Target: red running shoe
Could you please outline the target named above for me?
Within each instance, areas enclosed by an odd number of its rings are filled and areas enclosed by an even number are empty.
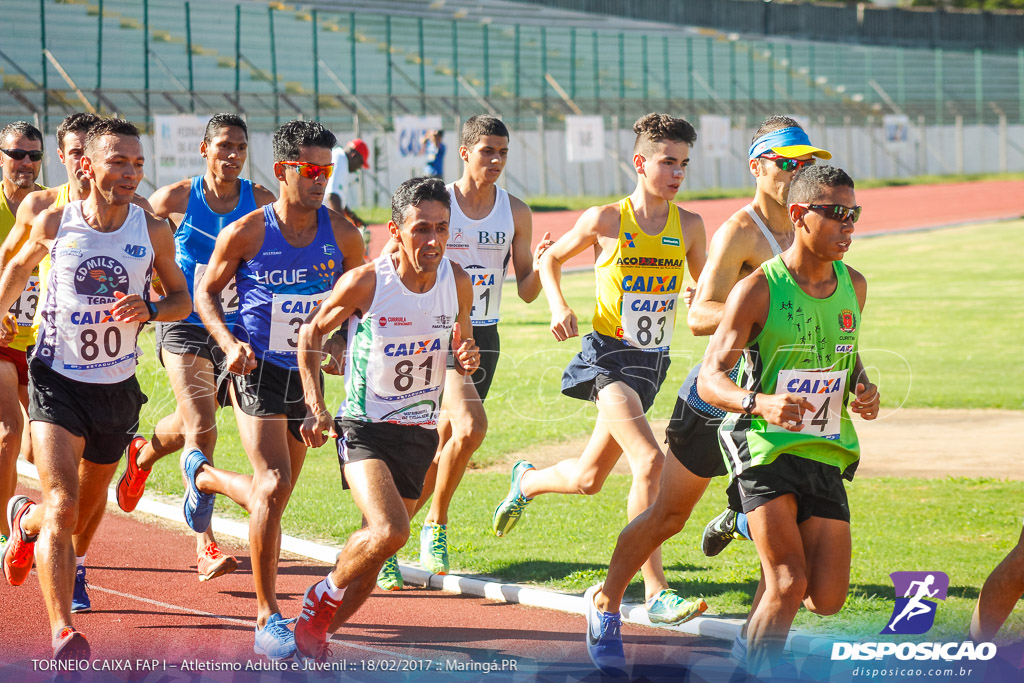
[[[25,495],[19,495],[11,498],[8,503],[7,510],[7,517],[11,531],[11,535],[4,549],[3,558],[3,571],[10,585],[15,586],[22,585],[33,568],[35,536],[30,540],[21,528],[21,521],[23,516],[33,504]]]
[[[315,591],[319,582],[308,588],[304,595],[302,609],[295,626],[295,640],[298,651],[305,657],[319,661],[323,661],[331,654],[327,644],[328,637],[327,631],[341,603],[333,600],[325,593],[318,596]]]
[[[145,490],[145,482],[152,471],[145,471],[140,469],[137,463],[138,452],[148,443],[142,436],[136,435],[126,449],[126,468],[119,481],[116,490],[116,496],[119,507],[124,511],[130,513],[135,509]]]
[[[205,549],[203,555],[199,556],[197,563],[197,568],[199,575],[199,581],[203,582],[237,570],[238,564],[237,559],[230,555],[225,555],[219,548],[215,542],[211,542]]]
[[[91,650],[87,640],[82,634],[70,626],[65,626],[53,642],[53,659],[57,660],[70,661],[86,660],[90,659]]]

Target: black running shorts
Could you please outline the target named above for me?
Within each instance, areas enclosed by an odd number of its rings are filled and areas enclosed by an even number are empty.
[[[297,369],[287,369],[257,358],[257,368],[245,375],[228,374],[226,381],[233,382],[238,401],[238,406],[245,414],[257,417],[285,416],[289,432],[296,441],[303,442],[300,429],[307,413],[300,376]],[[322,371],[320,377],[321,391],[325,385]]]
[[[28,412],[30,420],[54,424],[85,440],[83,458],[95,464],[104,465],[117,463],[138,430],[141,407],[147,400],[135,376],[123,381],[111,384],[86,383],[68,378],[53,370],[41,360],[32,359],[29,365],[29,392],[30,402]]]
[[[195,324],[182,322],[157,322],[155,331],[157,358],[164,365],[162,351],[176,355],[192,355],[207,360],[212,364],[214,376],[210,383],[219,388],[217,398],[219,406],[230,405],[230,398],[227,391],[227,383],[223,381],[226,373],[225,364],[225,354],[204,327]]]
[[[666,433],[666,441],[672,453],[683,466],[696,476],[704,478],[711,478],[728,474],[721,451],[718,435],[718,427],[720,419],[708,415],[688,404],[684,398],[678,396]]]
[[[344,418],[335,418],[335,427],[338,435],[337,444],[339,463],[342,473],[343,488],[349,488],[344,472],[346,464],[371,459],[383,461],[390,472],[399,495],[404,499],[417,500],[421,495],[425,476],[434,457],[439,441],[437,430],[411,425],[365,422]]]
[[[789,454],[782,454],[769,464],[750,467],[735,477],[729,486],[730,507],[735,509],[737,502],[744,513],[748,513],[774,499],[792,493],[797,499],[797,524],[813,517],[850,521],[848,499],[842,475],[838,467]]]
[[[485,326],[473,326],[473,338],[480,352],[480,366],[471,376],[481,401],[485,399],[492,383],[500,354],[500,340],[496,324]],[[454,353],[448,353],[447,369],[455,369]]]

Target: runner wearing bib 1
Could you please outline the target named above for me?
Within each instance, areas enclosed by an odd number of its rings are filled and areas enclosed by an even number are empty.
[[[481,400],[485,399],[489,391],[500,353],[500,344],[497,327],[499,321],[503,285],[510,260],[515,227],[509,196],[505,190],[495,186],[495,201],[492,209],[486,217],[477,220],[467,217],[458,203],[455,182],[445,186],[451,196],[451,224],[446,254],[453,262],[462,266],[472,279],[474,296],[471,317],[475,340],[481,351],[481,367],[472,376]],[[448,368],[454,367],[453,360],[449,359]]]
[[[639,393],[644,412],[649,409],[664,379],[670,363],[667,353],[673,334],[686,254],[678,212],[673,205],[662,230],[655,235],[646,234],[637,223],[629,197],[619,201],[620,225],[616,247],[604,260],[595,264],[597,301],[593,321],[593,332],[583,337],[583,350],[567,367],[562,380],[562,394],[592,401],[598,390],[612,381],[622,381]]]
[[[851,375],[857,359],[859,306],[846,264],[838,260],[833,263],[838,283],[835,293],[825,299],[817,299],[806,294],[793,279],[781,257],[775,257],[761,267],[768,279],[771,305],[764,328],[747,346],[740,365],[740,387],[765,393],[791,393],[800,395],[814,405],[814,412],[805,414],[803,431],[794,432],[769,424],[761,417],[731,413],[719,430],[727,465],[734,479],[751,467],[770,465],[783,453],[837,467],[851,481],[859,459],[859,441],[847,410]]]
[[[291,245],[282,235],[272,203],[263,207],[265,235],[261,249],[255,257],[239,264],[236,275],[240,309],[232,331],[238,339],[251,345],[256,355],[258,367],[247,375],[231,375],[243,411],[252,416],[288,415],[289,430],[296,439],[302,441],[298,430],[305,415],[301,384],[297,374],[296,353],[299,329],[307,317],[326,297],[343,269],[343,255],[335,240],[327,207],[320,207],[317,213],[317,232],[311,243],[301,248]]]

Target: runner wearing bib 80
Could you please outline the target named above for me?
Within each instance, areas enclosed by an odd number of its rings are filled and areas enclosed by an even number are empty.
[[[133,204],[145,160],[137,128],[124,120],[107,118],[89,127],[81,169],[91,185],[87,198],[43,211],[33,223],[29,238],[5,269],[0,284],[0,302],[5,310],[19,294],[34,267],[49,253],[51,262],[37,343],[29,368],[32,430],[44,500],[37,506],[24,496],[14,496],[6,506],[13,534],[3,557],[5,577],[13,586],[23,583],[33,565],[35,539],[43,530],[45,542],[39,546],[40,584],[49,614],[55,658],[88,659],[88,643],[71,625],[72,593],[75,572],[73,536],[90,504],[78,505],[84,490],[78,487],[81,459],[110,466],[110,474],[137,428],[141,405],[146,401],[135,376],[138,355],[137,338],[143,322],[183,318],[191,308],[186,284],[174,260],[173,238],[166,223]],[[167,296],[157,303],[146,299],[154,271],[161,277]]]
[[[730,471],[730,507],[746,513],[752,539],[757,546],[764,578],[764,593],[748,618],[745,668],[754,676],[770,675],[782,652],[789,628],[801,604],[816,614],[834,614],[842,608],[848,592],[851,554],[850,513],[843,478],[852,479],[859,457],[859,444],[848,410],[870,420],[878,416],[878,389],[869,382],[858,352],[858,337],[867,286],[864,277],[843,263],[859,213],[852,180],[841,168],[813,166],[800,170],[791,183],[788,204],[795,231],[794,244],[738,284],[727,301],[723,320],[711,339],[698,380],[704,400],[730,414],[720,428],[721,447]],[[742,354],[737,382],[728,375]]]
[[[570,231],[553,245],[541,259],[541,274],[552,315],[551,330],[559,342],[578,335],[577,319],[560,290],[561,264],[590,247],[596,255],[597,302],[592,332],[583,338],[582,351],[571,361],[562,378],[562,392],[571,397],[596,401],[599,416],[595,430],[582,455],[539,471],[522,461],[513,468],[510,492],[495,511],[491,527],[499,537],[509,533],[531,498],[542,493],[597,494],[618,458],[625,452],[633,475],[627,508],[630,520],[645,510],[656,496],[665,457],[645,416],[662,384],[669,364],[668,349],[671,342],[686,264],[694,281],[704,267],[706,238],[702,218],[672,203],[682,184],[696,134],[690,123],[662,114],[648,114],[636,122],[633,163],[637,173],[637,187],[631,196],[616,203],[587,210]],[[687,602],[668,589],[658,549],[642,567],[649,614],[653,622],[681,623],[706,608],[702,600]]]
[[[500,355],[498,326],[505,277],[512,263],[518,296],[529,304],[540,294],[539,257],[552,243],[546,233],[531,255],[532,213],[525,203],[496,186],[507,160],[510,133],[502,121],[490,115],[477,115],[466,120],[461,132],[459,153],[465,164],[462,178],[446,187],[451,197],[451,214],[446,256],[466,270],[473,282],[473,303],[471,315],[474,339],[481,352],[480,368],[469,377],[455,372],[453,357],[448,357],[446,386],[438,428],[439,449],[428,471],[416,511],[431,501],[420,534],[420,564],[429,571],[443,576],[449,570],[447,528],[450,503],[471,458],[485,437],[488,425],[483,403],[489,392]],[[398,590],[404,585],[395,556],[385,562],[377,583],[383,590]],[[397,248],[392,241],[385,250]]]
[[[327,577],[307,588],[294,634],[300,655],[322,661],[326,657],[329,634],[355,613],[372,591],[380,568],[408,540],[410,517],[420,496],[424,475],[436,451],[440,396],[446,381],[441,365],[451,349],[459,372],[470,375],[479,365],[479,353],[471,337],[472,282],[464,270],[443,256],[449,235],[450,197],[441,180],[415,177],[399,186],[392,200],[392,218],[388,226],[394,250],[344,276],[300,334],[300,370],[308,413],[301,429],[306,445],[317,448],[327,440],[327,431],[336,432],[343,479],[364,519],[364,526],[349,537]],[[346,378],[346,400],[333,421],[316,376],[316,362],[324,337],[350,317]]]
[[[249,513],[250,543],[258,612],[254,651],[276,661],[294,654],[295,640],[277,605],[276,583],[282,516],[307,452],[298,429],[306,415],[296,356],[300,326],[327,296],[341,272],[363,264],[363,242],[358,230],[339,214],[322,205],[327,178],[332,173],[331,154],[336,136],[317,122],[291,120],[274,133],[273,147],[279,199],[225,227],[218,236],[206,274],[196,287],[196,307],[205,326],[224,354],[224,367],[230,375],[220,378],[220,390],[229,391],[242,443],[254,471],[251,476],[214,468],[199,448],[182,451],[181,466],[186,488],[184,507],[186,521],[197,534],[209,529],[215,494],[225,494]],[[239,312],[233,326],[226,321],[222,295],[233,280],[238,284]],[[344,340],[329,340],[323,355],[340,359]],[[329,358],[328,369],[341,373]]]
[[[226,394],[216,392],[217,377],[223,374],[223,354],[194,309],[183,321],[156,324],[157,355],[168,374],[174,394],[174,411],[159,420],[150,441],[138,435],[129,446],[126,468],[117,486],[117,501],[122,510],[132,513],[144,492],[146,479],[157,461],[175,451],[199,449],[212,463],[217,436],[216,412],[219,405],[226,405]],[[157,190],[151,197],[156,215],[168,218],[175,226],[176,261],[183,272],[192,296],[206,271],[218,234],[229,224],[274,201],[275,195],[265,188],[239,176],[247,159],[248,141],[246,122],[238,115],[221,113],[212,117],[207,124],[199,152],[206,162],[205,174],[171,184]],[[211,528],[196,534],[196,566],[201,582],[236,570],[237,560],[219,549]],[[238,312],[238,294],[232,280],[222,295],[222,305],[227,323],[233,324]]]
[[[28,239],[33,220],[45,210],[61,208],[70,202],[86,199],[90,193],[90,184],[81,167],[87,132],[102,119],[95,114],[78,112],[68,116],[59,124],[56,133],[59,157],[67,174],[68,182],[60,186],[30,193],[19,207],[17,221],[0,250],[0,264],[6,264]],[[79,524],[72,539],[77,563],[71,606],[72,613],[91,611],[91,601],[87,588],[85,561],[88,549],[105,512],[109,485],[116,471],[120,453],[98,453],[90,450],[84,453],[79,472]],[[50,257],[47,253],[39,264],[38,284],[22,312],[35,308],[31,331],[33,345],[42,319],[43,307],[35,304],[45,300],[46,287],[50,266]],[[27,458],[31,453],[30,430],[26,424],[22,441],[22,452]],[[136,193],[132,203],[148,211],[152,208],[146,199]],[[10,491],[0,491],[0,500],[6,500],[14,491],[13,482]],[[24,291],[21,300],[27,297]]]

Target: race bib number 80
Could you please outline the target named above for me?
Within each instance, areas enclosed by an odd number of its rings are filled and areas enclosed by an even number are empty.
[[[654,294],[627,293],[623,295],[622,313],[623,339],[635,348],[648,349],[668,348],[671,342],[675,323],[677,299],[678,294],[674,293],[660,295]]]
[[[806,371],[791,369],[780,370],[776,386],[776,393],[789,393],[796,394],[806,399],[814,406],[813,411],[804,414],[802,434],[812,435],[836,441],[840,435],[842,405],[845,395],[846,371]],[[769,424],[768,432],[789,432],[784,428]]]
[[[276,352],[297,352],[298,338],[300,328],[311,312],[328,296],[329,292],[307,295],[274,293],[272,303],[272,309],[269,350]]]

